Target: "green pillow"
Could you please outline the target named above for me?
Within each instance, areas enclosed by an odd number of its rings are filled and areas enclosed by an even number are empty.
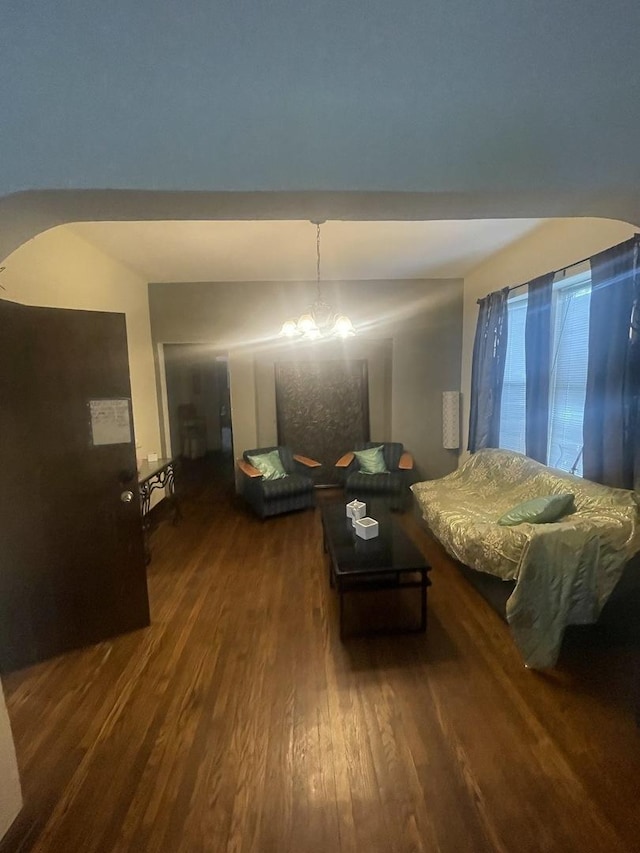
[[[570,493],[544,496],[532,499],[515,506],[498,519],[498,524],[505,526],[517,525],[524,522],[535,523],[545,523],[557,521],[565,515],[575,510],[574,501],[574,495]]]
[[[368,474],[372,474],[389,473],[384,460],[382,445],[364,450],[354,451],[359,467],[361,473]]]
[[[252,456],[248,454],[247,458],[251,464],[260,471],[265,480],[276,480],[284,478],[288,476],[282,464],[278,450],[274,450],[267,453]]]

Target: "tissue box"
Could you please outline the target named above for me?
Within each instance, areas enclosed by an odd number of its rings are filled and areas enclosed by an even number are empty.
[[[370,517],[363,517],[355,520],[355,531],[358,536],[363,539],[371,539],[377,537],[379,533],[379,526],[378,521]]]
[[[356,519],[364,517],[366,513],[366,504],[356,499],[346,505],[346,516],[352,519]]]

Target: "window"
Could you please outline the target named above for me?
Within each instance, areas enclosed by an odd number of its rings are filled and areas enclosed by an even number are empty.
[[[588,265],[568,278],[561,274],[554,283],[552,300],[551,369],[549,398],[548,465],[582,475],[583,424],[587,374],[590,296],[591,291],[590,270]],[[525,294],[512,297],[508,304],[508,337],[505,372],[501,402],[500,447],[525,453],[526,376],[525,371],[525,330],[527,298]]]
[[[555,282],[552,307],[552,354],[550,384],[548,462],[551,466],[582,475],[583,422],[586,390],[591,285],[589,271]]]

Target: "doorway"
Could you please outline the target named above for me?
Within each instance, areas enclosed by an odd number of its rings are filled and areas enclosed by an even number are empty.
[[[230,462],[232,455],[232,430],[228,360],[227,355],[207,345],[191,344],[163,344],[167,401],[166,422],[167,450],[172,457],[194,462],[211,456]]]

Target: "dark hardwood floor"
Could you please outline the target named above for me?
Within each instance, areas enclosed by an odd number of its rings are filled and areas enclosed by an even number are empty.
[[[149,578],[153,626],[8,676],[4,683],[22,777],[25,806],[0,851],[98,851],[256,851],[262,853],[414,851],[531,853],[584,851],[610,853],[640,850],[640,735],[634,721],[630,673],[634,649],[608,646],[596,630],[569,635],[558,669],[544,675],[522,667],[507,628],[408,514],[402,522],[433,563],[427,635],[374,636],[339,642],[336,599],[328,584],[317,509],[261,521],[248,514],[234,497],[227,477],[198,479],[192,467],[180,525],[162,522],[153,536]]]

